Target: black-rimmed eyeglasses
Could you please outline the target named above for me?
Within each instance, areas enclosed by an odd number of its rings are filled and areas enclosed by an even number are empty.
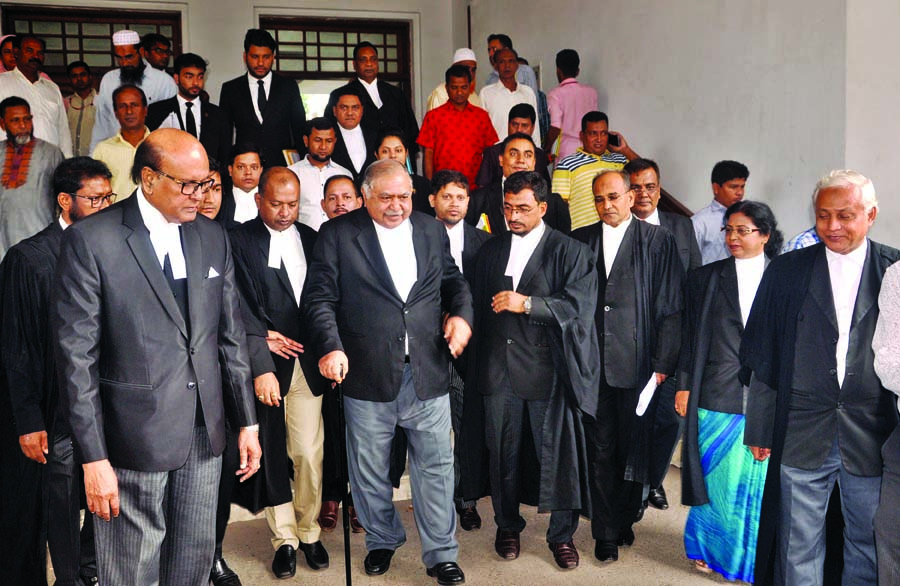
[[[151,169],[156,173],[169,179],[180,186],[182,195],[192,196],[200,192],[205,193],[209,191],[214,183],[214,179],[210,178],[200,181],[187,181],[178,179],[160,170]]]

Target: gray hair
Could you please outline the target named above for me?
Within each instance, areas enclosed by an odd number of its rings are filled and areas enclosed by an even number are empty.
[[[622,178],[624,182],[627,192],[631,189],[630,175],[621,170],[611,169],[604,169],[595,175],[593,179],[591,184],[592,190],[594,185],[599,178],[607,174],[615,174]]]
[[[837,169],[829,172],[818,181],[812,195],[812,201],[814,209],[816,204],[817,198],[820,191],[827,188],[838,187],[855,187],[859,192],[862,198],[862,202],[867,213],[874,208],[878,209],[878,203],[874,186],[871,180],[862,174],[852,170],[844,169]]]
[[[397,161],[390,159],[382,159],[374,162],[368,166],[361,187],[366,199],[368,199],[373,195],[372,190],[376,182],[390,176],[397,174],[401,174],[406,177],[410,185],[410,190],[412,190],[412,180],[405,166]]]

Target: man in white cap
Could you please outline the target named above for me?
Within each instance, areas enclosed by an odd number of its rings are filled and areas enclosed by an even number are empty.
[[[141,88],[146,97],[148,105],[158,101],[174,97],[177,92],[177,86],[171,76],[148,65],[139,52],[141,39],[136,31],[124,29],[113,33],[113,50],[115,61],[119,68],[107,72],[102,78],[99,91],[95,101],[96,113],[90,148],[91,153],[98,143],[115,135],[120,128],[115,116],[112,97],[113,91],[122,85],[134,85]]]
[[[452,65],[461,65],[466,67],[470,70],[473,82],[470,84],[468,100],[473,106],[481,107],[481,102],[477,92],[475,91],[476,87],[477,60],[474,51],[468,48],[459,48],[454,53]],[[445,83],[440,83],[429,96],[427,100],[427,110],[430,111],[446,103],[449,99]]]

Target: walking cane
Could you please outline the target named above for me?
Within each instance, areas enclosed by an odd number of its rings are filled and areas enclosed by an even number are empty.
[[[342,516],[344,539],[345,576],[346,586],[352,586],[350,546],[350,533],[349,496],[350,492],[349,486],[347,452],[345,431],[346,427],[343,402],[342,383],[342,381],[335,384],[338,404],[339,438],[341,457],[341,465],[340,475],[343,492],[341,499],[342,503]],[[343,365],[340,371],[341,381],[343,377]]]

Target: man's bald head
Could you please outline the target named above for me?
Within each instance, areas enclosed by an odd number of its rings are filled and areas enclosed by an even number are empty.
[[[298,220],[301,185],[296,175],[290,170],[284,167],[272,167],[263,172],[260,178],[258,192],[255,198],[259,212],[260,219],[271,229],[278,232],[288,229]]]
[[[160,211],[169,222],[178,223],[193,221],[196,217],[198,206],[203,195],[202,190],[210,186],[208,158],[204,148],[196,138],[186,132],[175,129],[161,129],[151,133],[139,146],[136,151],[132,171],[132,179],[139,184],[148,202]]]

